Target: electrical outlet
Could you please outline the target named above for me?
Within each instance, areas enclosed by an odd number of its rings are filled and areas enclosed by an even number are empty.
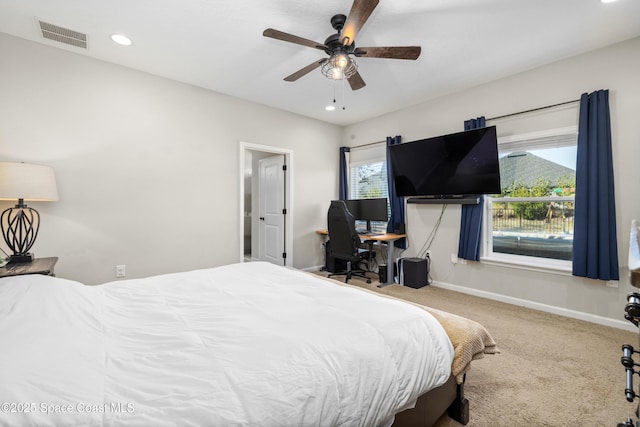
[[[116,278],[121,278],[126,277],[126,265],[116,265]]]
[[[619,286],[619,281],[613,280],[611,280],[606,282],[606,286],[612,288],[618,288]]]
[[[431,251],[429,250],[426,251],[426,256],[429,258],[431,258]]]
[[[451,262],[452,264],[456,264],[458,263],[458,259],[457,254],[453,254],[452,252],[451,257]]]

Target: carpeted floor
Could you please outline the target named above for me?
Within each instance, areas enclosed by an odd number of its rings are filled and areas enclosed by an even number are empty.
[[[487,328],[498,344],[500,354],[487,356],[483,359],[474,361],[465,386],[465,393],[470,402],[470,426],[615,426],[633,415],[636,405],[626,401],[624,393],[625,385],[625,372],[620,362],[622,344],[627,343],[638,347],[638,334],[630,332],[459,293],[432,286],[416,289],[395,285],[379,289],[376,282],[369,284],[355,277],[348,283],[457,314],[479,322]],[[437,422],[436,427],[460,426],[445,416]],[[621,319],[624,307],[620,307]],[[344,280],[343,276],[334,279]]]

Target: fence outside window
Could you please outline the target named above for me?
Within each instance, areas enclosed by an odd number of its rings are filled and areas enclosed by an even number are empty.
[[[566,197],[550,196],[548,197],[517,197],[489,198],[492,233],[492,252],[497,253],[531,256],[564,260],[571,260],[572,254],[574,215],[574,197]]]

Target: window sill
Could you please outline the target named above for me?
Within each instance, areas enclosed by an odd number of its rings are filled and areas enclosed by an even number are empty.
[[[572,276],[572,262],[568,261],[531,257],[514,255],[500,254],[495,254],[495,253],[489,256],[481,257],[480,261],[486,264],[495,265],[512,268],[522,269],[541,272]]]

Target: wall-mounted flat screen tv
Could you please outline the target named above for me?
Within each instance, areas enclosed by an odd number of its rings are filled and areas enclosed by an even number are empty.
[[[473,130],[450,134],[391,146],[389,150],[390,161],[393,167],[394,179],[397,194],[404,197],[417,196],[438,196],[442,197],[487,194],[496,194],[501,192],[496,127],[492,126]]]

